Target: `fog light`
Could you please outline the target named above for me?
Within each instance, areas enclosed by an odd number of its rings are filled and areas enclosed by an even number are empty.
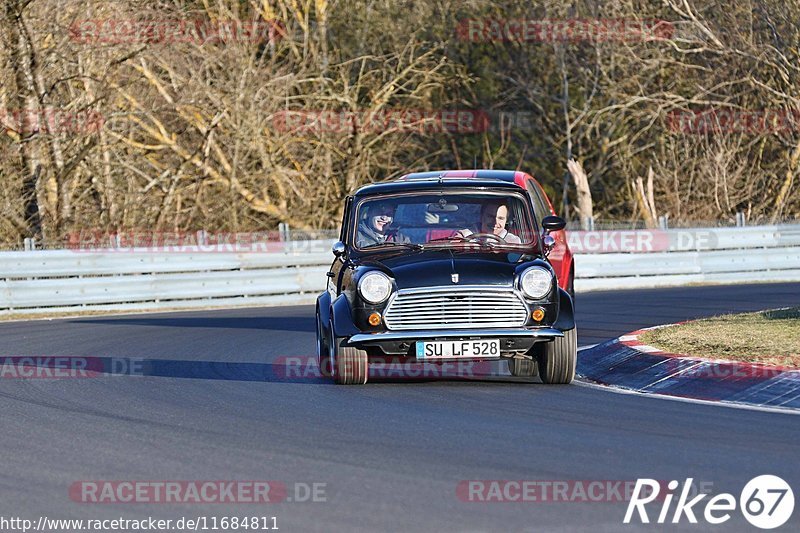
[[[532,313],[531,315],[534,321],[539,322],[541,322],[544,318],[545,314],[545,310],[541,307],[537,307]]]
[[[375,312],[371,314],[370,314],[368,318],[368,321],[371,326],[377,326],[381,324],[381,317],[380,313]]]

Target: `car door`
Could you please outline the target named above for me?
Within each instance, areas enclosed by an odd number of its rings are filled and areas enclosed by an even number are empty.
[[[347,252],[343,255],[335,256],[332,264],[327,274],[328,278],[327,289],[331,296],[331,300],[334,300],[341,292],[342,275],[344,271],[345,261],[347,261]],[[352,196],[348,196],[345,201],[345,204],[342,221],[340,228],[339,242],[343,243],[347,243],[347,236],[350,230],[349,224],[353,198]]]

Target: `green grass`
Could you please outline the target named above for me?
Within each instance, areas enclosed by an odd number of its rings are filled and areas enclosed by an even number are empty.
[[[684,324],[651,330],[640,336],[640,341],[668,352],[708,358],[750,362],[755,362],[800,368],[800,307],[741,314],[719,316],[690,322]]]

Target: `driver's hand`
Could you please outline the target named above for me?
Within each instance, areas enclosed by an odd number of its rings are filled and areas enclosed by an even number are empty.
[[[428,224],[438,224],[440,220],[439,215],[435,213],[426,212],[425,217],[425,222]]]

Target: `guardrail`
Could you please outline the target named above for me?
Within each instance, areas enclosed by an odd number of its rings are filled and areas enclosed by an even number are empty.
[[[332,260],[330,249],[332,240],[272,243],[260,251],[229,251],[217,248],[189,247],[168,251],[138,248],[9,252],[0,252],[0,313],[40,313],[80,310],[121,310],[179,308],[244,305],[269,305],[311,302],[324,288],[327,279],[325,274]],[[570,244],[576,255],[576,291],[672,286],[694,283],[729,283],[771,281],[800,281],[800,225],[733,228],[662,230],[621,230],[569,233]]]
[[[732,283],[782,281],[800,281],[800,225],[777,225],[729,228],[705,228],[662,230],[621,230],[590,232],[575,231],[569,234],[570,247],[576,255],[576,291],[674,286],[696,283]]]

